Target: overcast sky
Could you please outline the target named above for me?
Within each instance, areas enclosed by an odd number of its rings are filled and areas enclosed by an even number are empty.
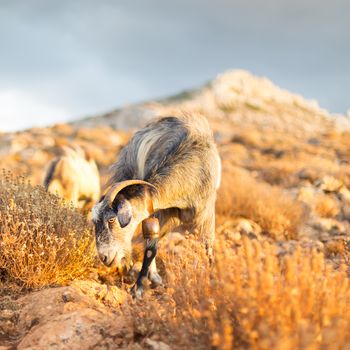
[[[319,101],[321,106],[333,112],[345,113],[350,106],[350,2],[346,0],[230,0],[95,0],[56,0],[0,0],[0,130],[12,130],[37,125],[43,125],[108,111],[126,104],[169,95],[182,90],[199,86],[227,69],[240,68],[249,70],[255,74],[266,76],[282,87]]]

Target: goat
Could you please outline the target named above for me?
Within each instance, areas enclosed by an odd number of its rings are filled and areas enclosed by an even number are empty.
[[[108,266],[126,266],[130,261],[133,235],[141,226],[145,240],[145,248],[142,269],[131,292],[134,297],[141,298],[143,291],[143,281],[147,276],[154,286],[161,284],[162,280],[156,269],[155,258],[159,239],[170,229],[197,231],[201,232],[207,247],[207,252],[211,257],[213,244],[215,237],[215,209],[216,191],[220,185],[221,175],[221,162],[208,121],[202,116],[182,113],[178,116],[162,117],[152,122],[136,133],[122,150],[117,161],[111,168],[111,174],[106,186],[105,193],[93,208],[92,218],[95,228],[96,247],[101,261]]]
[[[87,206],[91,208],[97,202],[100,196],[100,179],[98,170],[95,161],[91,158],[78,146],[74,146],[70,147],[63,147],[63,155],[56,158],[49,164],[43,182],[44,186],[47,191],[58,195],[68,202],[72,203],[74,207],[86,210]]]

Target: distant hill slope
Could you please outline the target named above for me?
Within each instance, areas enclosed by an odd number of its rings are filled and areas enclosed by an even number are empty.
[[[179,94],[165,99],[127,106],[103,115],[87,118],[71,123],[77,126],[85,126],[108,125],[114,128],[128,130],[140,127],[157,114],[168,113],[178,108],[196,111],[203,113],[212,121],[227,123],[241,127],[254,127],[266,130],[272,130],[290,133],[297,137],[311,136],[328,131],[333,128],[350,128],[350,119],[344,116],[332,115],[327,111],[319,107],[318,102],[306,100],[301,96],[279,88],[266,78],[254,76],[247,71],[239,70],[233,70],[222,74],[198,90],[185,91]]]
[[[0,134],[0,167],[11,170],[16,174],[27,174],[35,185],[41,182],[48,162],[60,153],[62,146],[78,142],[97,162],[103,173],[115,160],[119,151],[125,144],[133,131],[141,127],[157,115],[172,114],[179,109],[200,112],[207,116],[215,134],[215,138],[224,157],[228,158],[235,157],[235,164],[251,170],[262,169],[261,173],[266,181],[272,182],[272,177],[285,181],[290,173],[295,175],[306,166],[311,167],[310,162],[319,163],[329,172],[339,173],[339,165],[347,167],[350,162],[347,139],[349,132],[342,132],[350,129],[349,117],[331,115],[325,110],[320,108],[316,102],[310,101],[277,87],[269,79],[256,77],[245,71],[233,70],[219,76],[199,89],[188,91],[164,99],[127,106],[102,115],[86,118],[67,124],[61,124],[45,128],[35,128],[17,132]],[[268,167],[266,157],[278,157]],[[321,174],[320,165],[315,172]]]

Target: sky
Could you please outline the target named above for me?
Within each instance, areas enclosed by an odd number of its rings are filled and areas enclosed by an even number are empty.
[[[128,104],[168,96],[186,89],[199,87],[220,73],[235,68],[248,70],[257,75],[266,76],[279,86],[302,95],[307,98],[318,100],[321,106],[334,113],[346,113],[350,106],[350,2],[346,0],[175,0],[74,0],[0,0],[0,131],[16,130],[34,126],[42,126],[106,112]]]

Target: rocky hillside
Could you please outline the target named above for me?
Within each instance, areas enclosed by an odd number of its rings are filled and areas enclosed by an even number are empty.
[[[18,282],[18,273],[10,273],[9,267],[0,266],[0,348],[39,349],[120,348],[131,349],[232,348],[302,348],[346,348],[350,341],[350,323],[348,283],[347,275],[350,264],[350,121],[348,117],[332,115],[313,102],[279,88],[265,78],[255,77],[244,71],[231,71],[221,75],[201,89],[184,92],[171,98],[129,106],[102,115],[52,127],[0,134],[0,167],[29,178],[34,185],[40,184],[48,162],[59,153],[62,146],[73,142],[81,145],[95,159],[103,176],[133,132],[157,115],[176,113],[180,109],[199,112],[207,116],[213,129],[223,162],[223,179],[217,202],[218,261],[210,269],[195,239],[173,232],[163,244],[163,251],[160,255],[161,274],[167,282],[164,287],[148,292],[146,300],[135,305],[126,292],[131,285],[126,278],[116,277],[115,271],[107,271],[96,263],[89,272],[67,286],[51,279],[42,291],[31,292],[35,287]],[[5,227],[6,213],[14,207],[0,199],[0,227]],[[5,246],[1,234],[10,234],[11,230],[0,229],[0,251]],[[8,185],[5,181],[0,190],[6,193]],[[19,223],[10,227],[27,227]],[[10,211],[11,220],[16,215]]]
[[[164,109],[178,108],[197,111],[206,115],[210,120],[217,120],[225,123],[230,121],[234,127],[253,127],[273,131],[282,131],[300,137],[308,136],[327,131],[329,128],[350,129],[350,118],[339,115],[332,115],[327,111],[319,107],[317,101],[308,101],[301,96],[279,88],[266,78],[253,76],[249,72],[241,70],[233,70],[219,75],[218,77],[201,88],[196,90],[186,91],[171,97],[151,103],[146,103],[129,106],[116,110],[104,115],[83,119],[72,124],[82,126],[108,125],[116,129],[127,130],[139,127],[156,115],[162,113]]]

